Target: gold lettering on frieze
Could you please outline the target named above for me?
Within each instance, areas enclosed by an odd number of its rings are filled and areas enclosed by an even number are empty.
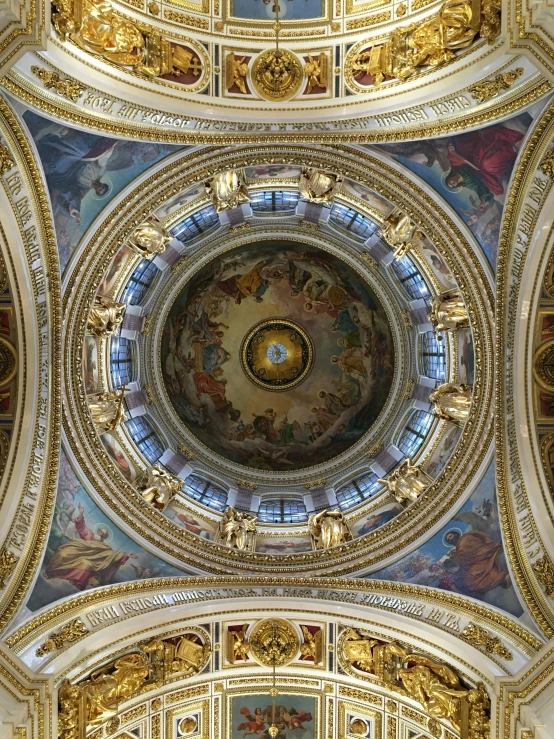
[[[430,104],[431,109],[436,116],[440,117],[460,112],[468,108],[472,107],[472,102],[464,95],[458,95],[447,99]]]

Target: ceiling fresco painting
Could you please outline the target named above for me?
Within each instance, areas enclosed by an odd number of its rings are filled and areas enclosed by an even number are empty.
[[[493,461],[471,497],[444,527],[415,552],[391,566],[372,574],[371,577],[427,586],[460,593],[483,601],[520,617],[523,611],[511,579],[502,542],[496,493],[495,472],[495,462]]]
[[[138,545],[107,517],[89,496],[77,477],[66,454],[61,450],[58,484],[53,522],[51,527],[45,554],[38,579],[27,603],[28,610],[35,611],[55,601],[80,592],[117,583],[136,582],[151,578],[169,576],[180,576],[184,573]]]
[[[554,734],[554,13],[547,0],[126,0],[6,0],[0,12],[0,739],[551,739]]]
[[[22,115],[38,151],[49,192],[53,213],[62,273],[81,238],[93,221],[119,192],[136,178],[163,158],[182,148],[158,143],[123,141],[78,130],[70,126],[61,125],[28,110]]]
[[[215,452],[245,466],[263,470],[295,470],[335,457],[360,439],[375,422],[389,394],[394,370],[394,349],[387,317],[372,289],[339,259],[323,251],[313,251],[305,244],[281,242],[267,245],[262,242],[235,250],[204,267],[182,291],[173,304],[164,331],[161,358],[166,389],[177,414],[197,438]],[[250,330],[260,321],[289,319],[307,333],[313,364],[310,370],[293,362],[295,327],[256,331],[246,347],[242,346]],[[266,382],[274,368],[285,367],[293,360],[290,371],[301,382],[286,392],[273,392],[280,386]],[[248,373],[240,365],[240,353],[253,348],[257,351],[249,361]]]
[[[543,107],[541,103],[527,111],[502,123],[492,125],[473,132],[443,138],[391,144],[382,144],[379,148],[393,157],[430,185],[457,212],[476,238],[493,270],[496,266],[501,223],[508,185],[520,148],[533,120]]]

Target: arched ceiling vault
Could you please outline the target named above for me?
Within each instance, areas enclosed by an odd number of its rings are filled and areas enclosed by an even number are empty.
[[[552,685],[554,618],[554,241],[552,224],[554,168],[552,11],[545,3],[321,0],[186,0],[57,0],[51,5],[28,0],[0,12],[0,737],[48,739],[356,739],[546,739],[554,722]]]

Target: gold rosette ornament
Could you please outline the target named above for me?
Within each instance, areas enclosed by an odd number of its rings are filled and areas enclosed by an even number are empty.
[[[271,49],[263,52],[255,59],[252,70],[252,80],[254,87],[260,96],[268,100],[277,102],[287,100],[297,93],[303,80],[303,70],[299,59],[291,52],[285,49]]]

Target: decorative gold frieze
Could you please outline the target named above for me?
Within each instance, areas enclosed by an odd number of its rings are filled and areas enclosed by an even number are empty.
[[[182,488],[184,484],[183,480],[171,474],[158,465],[154,465],[145,470],[136,480],[135,485],[137,490],[145,500],[159,510],[164,511]]]
[[[333,511],[326,510],[311,515],[308,523],[308,527],[312,541],[313,550],[328,549],[351,540],[352,536],[342,512],[335,510]]]
[[[403,399],[407,400],[411,398],[412,392],[415,384],[413,379],[409,378],[407,382],[405,391],[403,395]]]
[[[433,413],[436,417],[448,420],[458,425],[463,425],[468,418],[471,406],[473,389],[470,385],[460,384],[444,383],[437,387],[429,396],[429,402],[434,404]]]
[[[237,481],[237,486],[240,487],[248,489],[255,490],[258,488],[258,484],[247,480],[242,478],[238,478]]]
[[[386,485],[397,501],[403,505],[406,505],[419,499],[431,482],[430,478],[427,475],[421,468],[413,464],[411,459],[408,458],[402,462],[400,466],[386,479],[379,479],[378,482]]]
[[[540,163],[539,168],[543,173],[551,179],[554,179],[554,148],[547,151]]]
[[[391,14],[388,10],[384,12],[378,13],[368,16],[363,15],[363,16],[353,19],[347,21],[346,27],[349,31],[372,26],[387,22],[391,19]]]
[[[18,559],[10,550],[4,547],[0,551],[0,588],[5,587],[5,582],[11,575],[14,569]]]
[[[490,80],[482,81],[468,88],[469,92],[478,103],[484,103],[501,92],[509,89],[513,84],[523,73],[524,69],[520,67],[510,71],[496,75],[494,79]]]
[[[513,655],[503,644],[499,637],[490,635],[485,629],[472,622],[465,627],[460,636],[468,641],[472,644],[478,646],[482,646],[486,652],[494,654],[508,661],[513,660]]]
[[[31,72],[42,81],[45,89],[53,89],[61,96],[75,103],[87,89],[77,81],[71,78],[61,78],[59,74],[41,67],[35,65],[31,67]]]
[[[323,487],[325,484],[325,477],[322,477],[315,480],[307,482],[305,484],[306,489],[310,490],[317,487]]]
[[[15,166],[15,161],[10,152],[7,146],[0,144],[0,175],[4,175],[9,171]]]
[[[545,555],[532,564],[535,574],[540,583],[544,586],[546,595],[550,597],[554,597],[554,565],[548,557]]]
[[[63,647],[66,642],[70,643],[78,639],[88,633],[88,630],[84,623],[78,618],[66,624],[59,632],[52,632],[48,638],[36,651],[36,656],[39,657],[54,651]]]

